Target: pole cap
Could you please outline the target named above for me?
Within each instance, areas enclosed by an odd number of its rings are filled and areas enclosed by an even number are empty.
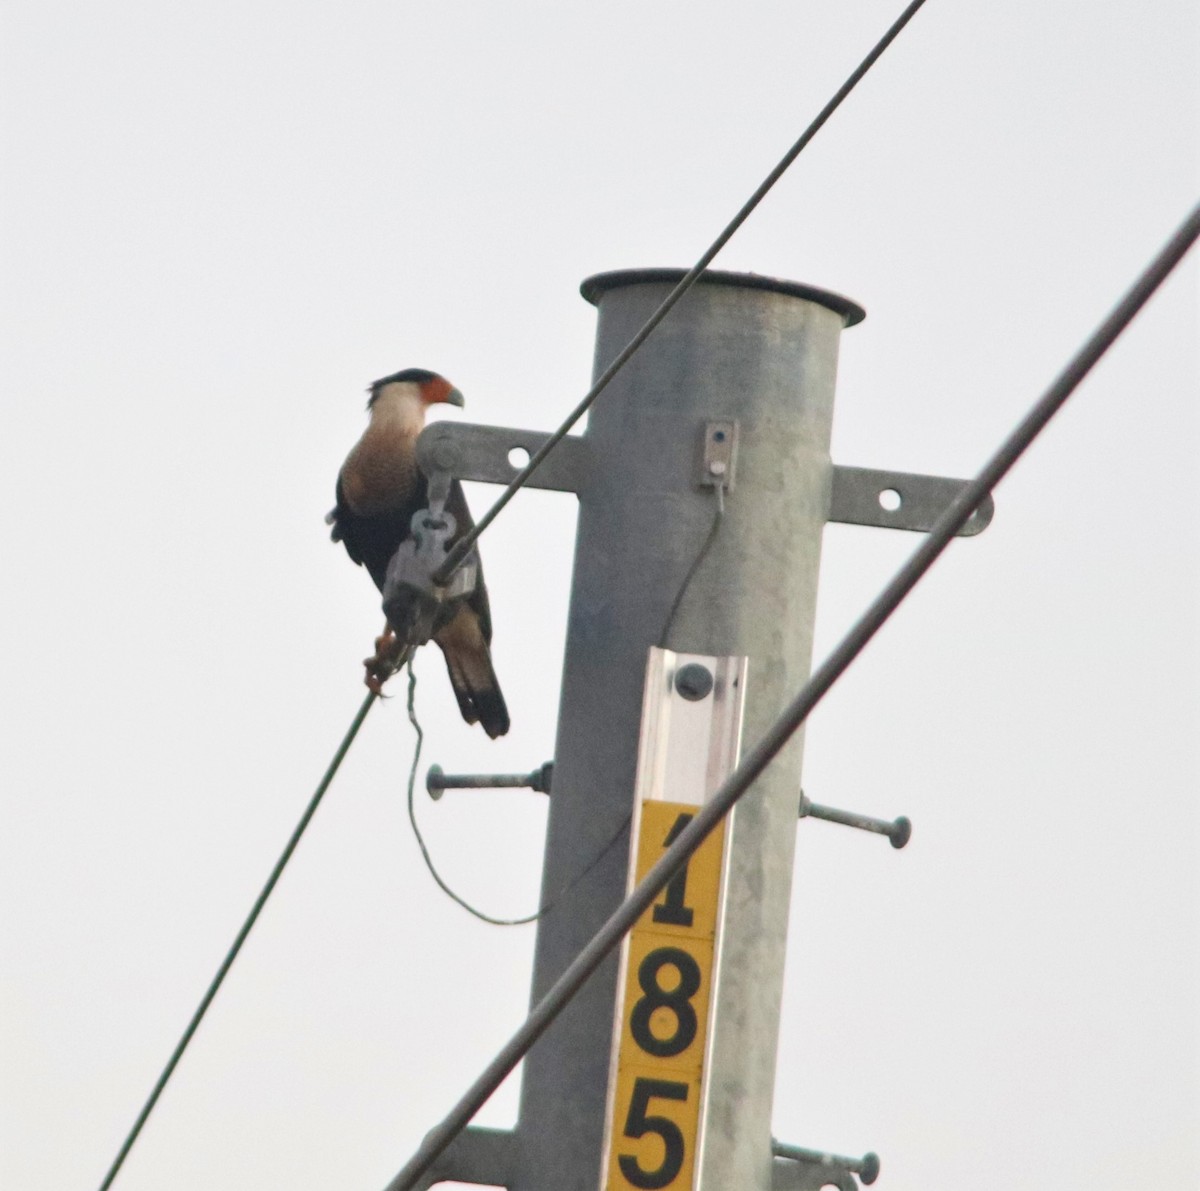
[[[718,285],[762,290],[789,295],[821,305],[841,315],[847,328],[866,319],[865,309],[842,295],[813,286],[758,274],[707,270],[697,280],[696,285]],[[596,306],[607,291],[628,286],[643,284],[676,285],[689,271],[681,268],[643,268],[603,272],[588,277],[581,283],[580,292],[587,301]]]

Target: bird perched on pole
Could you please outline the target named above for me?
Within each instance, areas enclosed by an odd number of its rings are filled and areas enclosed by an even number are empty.
[[[412,516],[428,506],[428,483],[416,460],[416,440],[423,428],[429,406],[442,403],[463,407],[463,395],[438,373],[412,367],[375,381],[369,388],[369,425],[346,459],[337,478],[336,505],[327,518],[334,541],[342,541],[352,560],[365,567],[382,593],[391,559],[411,535]],[[510,721],[490,656],[492,630],[487,592],[481,571],[472,590],[460,599],[447,601],[438,611],[432,635],[445,656],[451,683],[466,722],[479,722],[492,739],[507,733]],[[376,640],[376,654],[364,661],[367,686],[377,693],[401,660],[403,648],[391,625],[385,625],[384,634]],[[445,508],[456,520],[455,538],[473,526],[460,481],[452,481]]]

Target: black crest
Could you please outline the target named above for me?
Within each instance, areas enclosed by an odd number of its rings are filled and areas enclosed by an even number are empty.
[[[391,383],[406,383],[425,384],[437,378],[438,374],[428,370],[417,368],[408,368],[374,381],[368,389],[372,403],[381,387]]]

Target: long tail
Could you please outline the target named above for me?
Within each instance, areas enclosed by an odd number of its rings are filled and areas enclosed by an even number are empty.
[[[449,676],[464,719],[468,723],[479,722],[490,737],[495,738],[506,734],[510,726],[509,714],[493,666],[489,648],[481,630],[477,615],[465,604],[451,622],[433,636],[442,650],[446,660]]]

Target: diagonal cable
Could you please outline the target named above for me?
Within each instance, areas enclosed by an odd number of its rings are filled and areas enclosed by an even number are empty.
[[[444,584],[463,562],[478,539],[549,454],[583,416],[601,393],[671,310],[695,283],[703,272],[872,66],[926,1],[912,1],[763,181],[696,263],[678,283],[621,352],[611,362],[562,424],[548,437],[473,528],[459,538],[434,576],[435,583]]]
[[[413,1157],[388,1185],[386,1191],[410,1191],[611,952],[757,778],[949,544],[974,511],[1011,468],[1200,235],[1200,208],[1197,204],[1183,224],[999,449],[938,519],[925,540],[854,625],[765,734],[703,806],[624,902],[619,906],[528,1015],[524,1023],[442,1121],[429,1132]]]
[[[100,1186],[99,1191],[106,1191],[112,1184],[236,958],[331,783],[377,696],[373,691],[364,700],[257,899],[199,1004]]]

